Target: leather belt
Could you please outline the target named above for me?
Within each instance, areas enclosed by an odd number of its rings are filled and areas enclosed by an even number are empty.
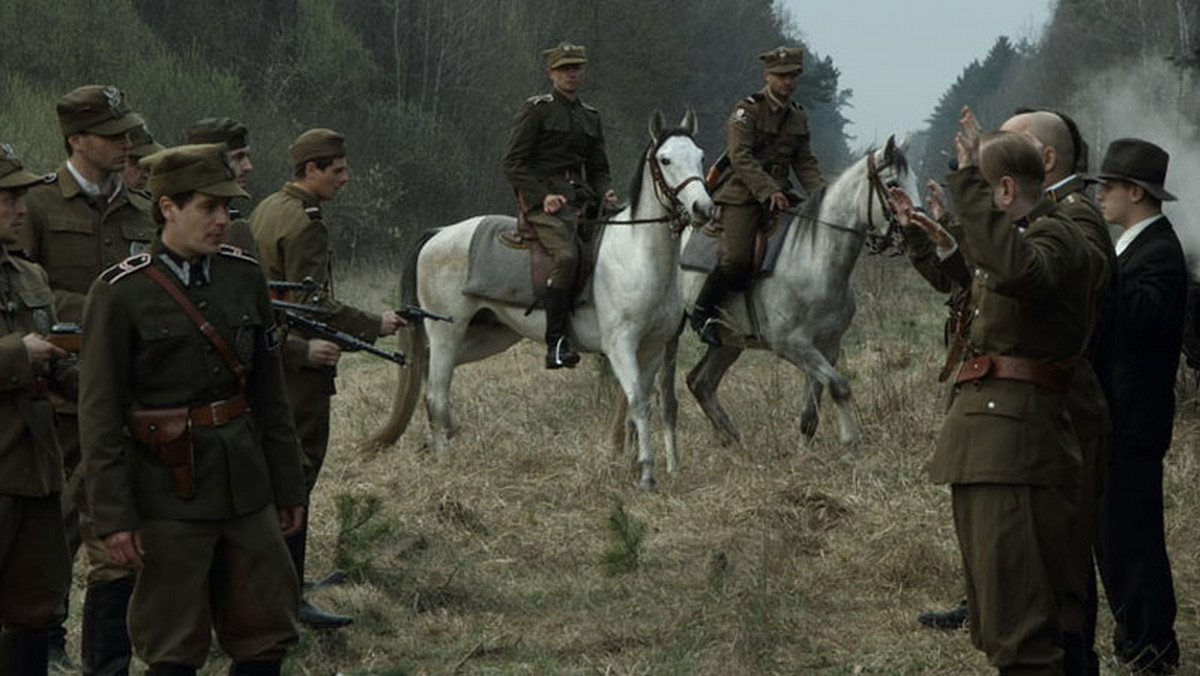
[[[206,427],[218,426],[226,423],[244,414],[247,409],[246,395],[240,394],[234,397],[195,407],[189,408],[189,420],[193,426]]]
[[[1008,356],[981,355],[965,361],[959,370],[955,380],[956,384],[991,378],[1029,382],[1061,395],[1068,392],[1072,376],[1072,369],[1028,358]]]

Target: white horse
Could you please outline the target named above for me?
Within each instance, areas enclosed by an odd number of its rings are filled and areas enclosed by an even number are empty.
[[[806,372],[808,397],[800,417],[800,430],[810,440],[818,427],[818,401],[827,386],[837,407],[841,442],[849,444],[859,437],[848,380],[835,369],[842,338],[856,310],[850,283],[851,273],[868,237],[890,237],[893,220],[885,188],[895,184],[910,194],[917,194],[916,181],[903,154],[906,139],[898,146],[890,137],[884,148],[871,151],[837,177],[821,194],[813,195],[792,220],[773,272],[753,283],[747,294],[729,293],[721,309],[723,346],[709,349],[687,376],[687,385],[725,443],[740,442],[740,434],[719,401],[716,391],[724,375],[745,349],[768,349]],[[681,282],[686,305],[691,312],[706,275],[695,271],[682,271]],[[670,354],[665,377],[670,377],[676,359]],[[694,232],[684,237],[705,236]]]
[[[583,351],[605,353],[629,403],[626,425],[636,433],[642,485],[649,488],[655,483],[650,424],[651,389],[665,359],[665,345],[675,337],[684,315],[678,282],[678,230],[689,222],[703,222],[712,217],[713,204],[703,182],[702,152],[692,138],[696,127],[694,113],[689,110],[678,129],[666,129],[660,112],[651,118],[649,147],[639,163],[632,189],[630,206],[613,217],[603,233],[593,278],[594,303],[578,308],[572,318],[573,343]],[[454,317],[454,323],[428,321],[405,334],[414,365],[402,370],[390,420],[371,440],[376,443],[392,444],[406,428],[427,366],[425,399],[435,452],[446,454],[454,430],[449,398],[454,367],[500,353],[524,338],[541,341],[545,332],[545,312],[465,294],[470,243],[475,230],[486,217],[476,217],[433,231],[410,253],[403,294],[429,311]],[[664,410],[664,434],[669,472],[676,466],[674,409]]]

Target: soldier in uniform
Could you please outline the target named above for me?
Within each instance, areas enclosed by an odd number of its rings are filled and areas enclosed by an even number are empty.
[[[782,46],[759,55],[764,64],[765,85],[761,90],[738,102],[728,120],[726,128],[726,155],[732,174],[712,195],[719,208],[717,220],[722,228],[719,265],[705,281],[692,313],[692,325],[706,345],[719,346],[721,341],[715,322],[720,304],[728,291],[744,291],[751,282],[754,240],[757,232],[770,224],[771,218],[792,206],[790,173],[794,172],[801,185],[809,194],[825,186],[817,160],[810,147],[810,134],[807,117],[803,107],[791,99],[803,70],[803,51],[799,48]]]
[[[186,133],[186,143],[192,144],[209,143],[220,143],[225,144],[235,171],[237,183],[245,190],[253,169],[246,125],[227,117],[199,119],[189,127]],[[255,242],[248,220],[239,209],[230,206],[231,223],[226,230],[226,243],[239,248],[252,256],[256,255]]]
[[[29,210],[28,225],[22,236],[23,250],[48,273],[59,321],[80,323],[84,301],[89,286],[104,269],[149,246],[156,233],[149,216],[149,202],[144,195],[131,190],[120,180],[133,144],[132,135],[145,123],[131,108],[125,95],[113,86],[87,85],[68,92],[56,104],[58,122],[68,154],[66,162],[43,184],[31,188],[26,196]],[[113,563],[91,531],[87,514],[67,513],[68,531],[78,530],[88,557],[87,586],[83,612],[82,639],[84,670],[91,674],[122,674],[127,671],[130,654],[125,623],[125,608],[133,586],[132,569]],[[63,449],[69,497],[79,492],[79,432],[75,401],[54,397],[59,440]]]
[[[140,165],[140,160],[164,149],[162,145],[156,142],[145,126],[133,129],[130,135],[132,146],[128,151],[126,165],[121,173],[122,182],[130,190],[144,192],[148,177],[148,171]]]
[[[1098,254],[1089,248],[1078,226],[1043,192],[1044,166],[1039,150],[1023,135],[1004,131],[981,138],[968,110],[956,142],[960,169],[950,175],[950,186],[976,267],[972,284],[967,354],[955,377],[956,389],[928,471],[935,482],[951,484],[955,525],[965,569],[969,620],[973,642],[1002,674],[1063,674],[1064,611],[1080,572],[1077,557],[1059,555],[1078,523],[1081,455],[1066,407],[1075,362],[1087,343],[1094,268]]]
[[[515,188],[524,217],[553,260],[551,272],[541,298],[546,314],[546,369],[573,368],[580,360],[568,337],[569,319],[578,268],[579,247],[577,230],[581,219],[597,216],[599,209],[612,209],[616,203],[616,193],[610,189],[610,175],[599,111],[578,98],[587,58],[584,46],[564,42],[542,52],[553,87],[550,93],[529,98],[521,105],[512,124],[504,166],[505,175]]]
[[[116,561],[139,569],[127,617],[135,652],[149,667],[148,674],[193,675],[205,663],[213,630],[234,664],[230,674],[279,674],[282,658],[298,638],[296,623],[298,582],[282,535],[300,528],[305,498],[300,454],[282,380],[279,335],[260,266],[237,249],[221,244],[229,199],[244,196],[222,145],[181,145],[148,158],[155,220],[163,225],[158,245],[103,272],[87,297],[80,404],[89,504],[97,532]]]
[[[343,136],[333,130],[318,128],[303,132],[290,147],[295,179],[262,201],[252,213],[250,222],[263,271],[271,281],[300,282],[310,277],[320,289],[315,295],[293,292],[289,300],[325,306],[330,312],[322,319],[331,326],[368,342],[395,332],[403,322],[394,310],[375,315],[338,302],[332,293],[331,258],[328,229],[319,203],[332,199],[350,179]],[[336,344],[325,340],[288,335],[284,358],[288,393],[305,458],[305,476],[308,493],[314,488],[327,451],[330,425],[330,398],[335,392],[336,365],[341,354]],[[306,599],[301,599],[300,619],[313,628],[340,627],[350,623],[352,618],[322,611]],[[288,542],[299,578],[304,581],[308,521]]]
[[[53,407],[45,398],[51,366],[67,353],[44,339],[54,319],[53,297],[44,269],[11,253],[27,212],[23,199],[26,188],[41,182],[41,178],[24,170],[8,145],[0,145],[0,384],[0,550],[0,673],[26,675],[47,674],[49,632],[57,609],[70,588],[71,568],[60,504],[63,481],[62,456],[55,436]]]

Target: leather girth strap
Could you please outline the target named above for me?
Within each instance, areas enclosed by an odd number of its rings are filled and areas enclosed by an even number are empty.
[[[171,282],[162,271],[152,265],[144,267],[145,273],[168,293],[184,311],[208,341],[212,344],[227,366],[237,379],[239,392],[244,392],[246,388],[246,369],[227,342],[219,335],[215,328],[204,316],[178,286]]]

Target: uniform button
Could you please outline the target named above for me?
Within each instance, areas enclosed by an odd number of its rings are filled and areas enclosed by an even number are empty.
[[[213,349],[212,345],[206,345],[204,350],[208,353],[212,353]]]
[[[220,374],[221,370],[222,369],[218,366],[213,366],[211,371],[215,374]]]
[[[112,245],[112,241],[111,237],[105,237],[104,242],[105,246],[110,246]]]
[[[11,378],[11,382],[15,384],[19,383],[19,379],[18,376],[12,376]]]
[[[980,314],[980,309],[976,308],[973,313],[975,316],[979,316]]]
[[[976,268],[975,271],[975,276],[979,276],[982,274],[982,270],[980,268]]]
[[[201,309],[204,309],[208,307],[208,301],[206,300],[202,300],[197,303],[197,307]]]
[[[248,323],[250,319],[248,315],[243,315],[242,320],[240,320],[244,323]]]
[[[997,407],[994,401],[991,401],[987,402],[986,407],[989,410],[993,410]]]
[[[159,330],[161,335],[166,335],[169,333],[169,329],[167,327],[163,327]]]

